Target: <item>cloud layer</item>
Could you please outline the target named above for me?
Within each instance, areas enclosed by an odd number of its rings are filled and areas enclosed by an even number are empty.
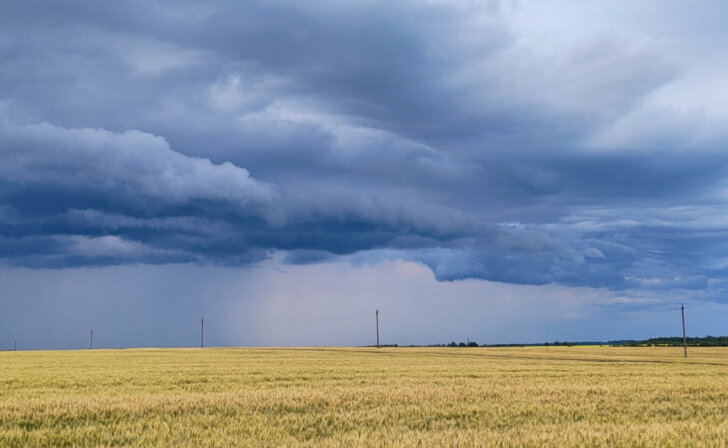
[[[7,264],[40,268],[138,263],[256,264],[280,251],[289,264],[308,264],[338,258],[364,264],[396,259],[415,261],[428,266],[439,280],[477,278],[518,284],[590,286],[643,295],[659,294],[722,301],[726,291],[728,202],[725,97],[728,90],[721,47],[728,11],[718,3],[709,16],[682,3],[547,5],[533,2],[399,2],[393,6],[374,1],[336,2],[221,2],[199,3],[118,2],[111,7],[85,2],[26,2],[0,5],[0,257]]]

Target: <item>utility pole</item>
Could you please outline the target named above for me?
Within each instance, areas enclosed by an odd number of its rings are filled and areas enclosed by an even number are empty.
[[[682,323],[683,334],[684,348],[684,355],[686,359],[687,357],[687,344],[686,339],[685,320],[684,309],[684,305],[681,305]]]
[[[201,321],[201,342],[200,347],[203,348],[204,346],[204,318],[202,318]]]
[[[90,349],[93,349],[93,330],[91,330],[90,333]]]
[[[380,348],[379,327],[379,318],[378,320],[379,313],[378,308],[375,313],[376,319],[376,344],[377,348]]]
[[[14,341],[14,351],[17,351],[17,341]]]

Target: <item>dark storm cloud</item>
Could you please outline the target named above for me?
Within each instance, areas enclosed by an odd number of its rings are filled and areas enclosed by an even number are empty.
[[[607,18],[594,4],[574,7],[573,14],[593,29],[574,29],[565,11],[545,13],[539,4],[399,2],[395,5],[372,1],[287,3],[283,2],[117,2],[113,4],[26,1],[0,6],[0,255],[8,263],[39,267],[191,261],[224,264],[255,264],[281,249],[290,263],[314,263],[345,255],[361,261],[389,258],[415,259],[431,268],[439,280],[478,278],[516,283],[586,285],[615,289],[705,290],[707,298],[718,299],[723,290],[726,169],[724,104],[703,94],[706,85],[721,92],[721,66],[712,64],[710,40],[723,32],[715,23],[698,31],[689,25],[699,13],[677,5],[647,27],[648,8],[617,12]],[[668,29],[678,29],[678,39],[664,38]]]

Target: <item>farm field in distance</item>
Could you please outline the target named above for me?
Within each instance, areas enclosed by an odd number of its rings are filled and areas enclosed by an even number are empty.
[[[652,347],[634,348],[603,347],[456,348],[258,348],[154,349],[0,352],[0,447],[90,447],[94,446],[175,447],[437,447],[527,446],[531,447],[632,446],[651,447],[728,445],[728,348],[690,348],[690,358],[683,358],[682,348]]]

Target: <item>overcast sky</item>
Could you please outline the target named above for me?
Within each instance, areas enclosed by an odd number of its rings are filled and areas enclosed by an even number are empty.
[[[648,1],[619,2],[453,1],[116,1],[28,1],[0,3],[0,348],[75,348],[85,346],[92,327],[99,346],[185,346],[199,343],[199,319],[205,315],[211,345],[356,345],[373,343],[374,309],[381,309],[383,343],[424,344],[472,339],[482,343],[620,339],[679,334],[679,304],[686,303],[689,334],[728,334],[728,6],[724,2]]]

